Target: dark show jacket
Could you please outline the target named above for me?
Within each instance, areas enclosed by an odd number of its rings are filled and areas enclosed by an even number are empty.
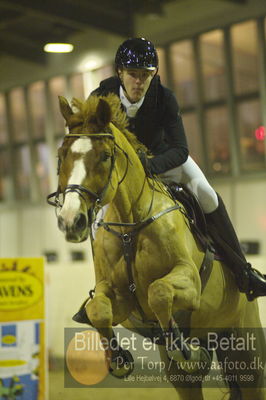
[[[138,111],[135,118],[129,118],[129,130],[135,134],[140,142],[145,144],[155,157],[149,159],[149,168],[153,174],[161,174],[168,170],[182,165],[188,158],[188,148],[182,120],[177,102],[173,92],[161,84],[159,76],[155,76],[145,96],[144,102]],[[119,96],[120,81],[118,77],[111,77],[100,82],[100,86],[91,93],[91,95],[106,95],[109,93],[113,93]]]

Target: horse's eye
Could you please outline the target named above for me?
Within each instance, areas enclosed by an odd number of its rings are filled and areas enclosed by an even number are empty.
[[[101,153],[100,156],[100,161],[104,161],[103,162],[108,160],[111,156],[110,153],[109,153],[105,151]]]

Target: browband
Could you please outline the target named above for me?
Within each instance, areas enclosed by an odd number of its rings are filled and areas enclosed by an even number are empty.
[[[84,136],[89,137],[93,137],[97,138],[97,137],[101,138],[104,137],[108,137],[114,140],[115,139],[113,134],[109,133],[94,133],[96,134],[90,133],[83,133],[81,134],[69,133],[65,135],[65,138],[70,137],[80,137]]]

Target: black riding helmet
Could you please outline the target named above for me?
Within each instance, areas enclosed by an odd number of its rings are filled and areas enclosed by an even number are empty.
[[[115,62],[116,70],[120,67],[125,68],[136,68],[144,69],[152,71],[158,69],[158,55],[153,43],[143,38],[130,38],[123,42],[119,47],[116,54],[115,58]]]

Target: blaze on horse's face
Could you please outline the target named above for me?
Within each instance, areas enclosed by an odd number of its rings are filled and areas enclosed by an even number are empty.
[[[58,217],[58,226],[64,233],[67,241],[74,242],[81,242],[87,239],[91,228],[91,222],[88,216],[90,209],[94,206],[95,198],[88,193],[84,192],[66,190],[68,185],[77,185],[97,194],[101,194],[108,181],[112,164],[111,160],[114,150],[114,145],[112,139],[91,138],[85,135],[90,132],[89,127],[84,128],[82,124],[71,128],[71,117],[67,118],[64,112],[63,113],[71,132],[80,135],[79,137],[73,137],[66,135],[62,147],[58,150],[59,164],[59,191],[64,194],[63,204]],[[113,186],[109,185],[103,200],[106,204]],[[70,106],[71,114],[73,114]]]

